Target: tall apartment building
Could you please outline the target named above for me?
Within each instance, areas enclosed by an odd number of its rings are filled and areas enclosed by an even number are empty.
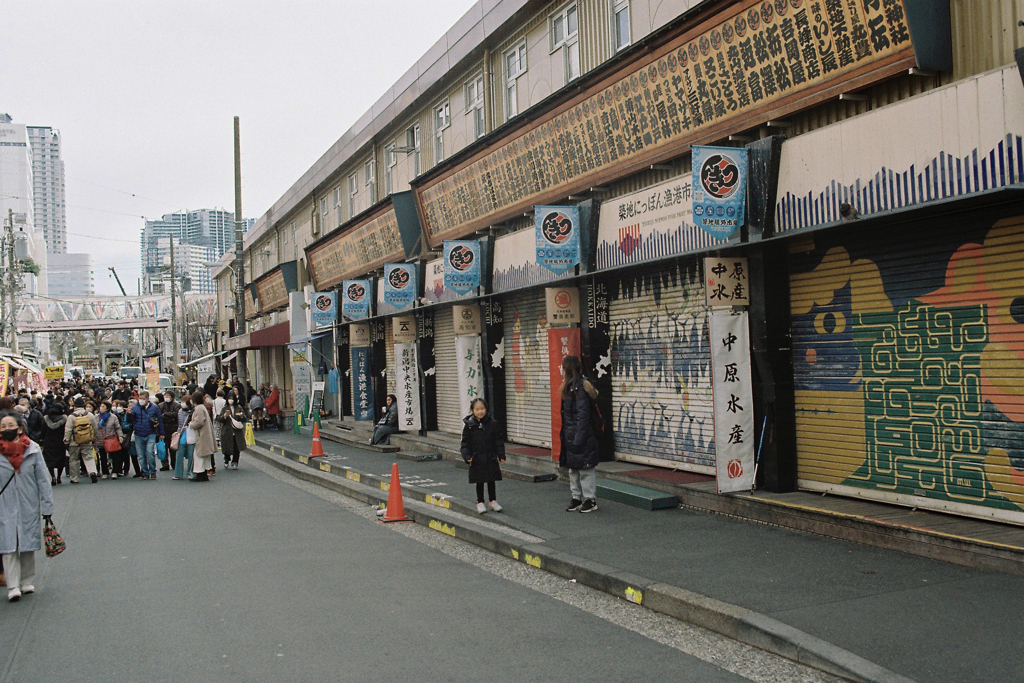
[[[48,258],[48,296],[54,298],[91,296],[95,294],[95,278],[92,253],[49,253]]]
[[[140,240],[142,273],[146,291],[152,291],[152,285],[166,279],[161,269],[169,264],[169,238],[173,235],[175,242],[175,258],[179,259],[178,246],[197,247],[195,251],[186,250],[182,252],[184,258],[198,261],[201,253],[204,261],[214,261],[234,247],[235,235],[235,221],[233,212],[216,209],[202,209],[191,211],[166,214],[159,219],[146,221]],[[200,262],[195,275],[188,271],[195,289],[210,278]],[[243,230],[252,224],[254,220],[250,219],[243,222]],[[210,281],[209,288],[203,292],[213,292],[213,285]],[[182,273],[180,264],[176,269]],[[201,277],[197,276],[202,271]]]
[[[213,248],[176,241],[174,245],[174,265],[178,278],[176,287],[182,293],[185,278],[189,279],[189,292],[197,294],[213,294],[216,290],[216,286],[206,265],[220,258]],[[149,275],[147,291],[151,293],[163,293],[170,292],[170,236],[157,239],[153,262],[162,268]]]
[[[67,253],[67,241],[64,164],[61,153],[61,137],[60,132],[48,126],[27,126],[32,168],[33,202],[34,223],[37,229],[42,230],[49,254]]]

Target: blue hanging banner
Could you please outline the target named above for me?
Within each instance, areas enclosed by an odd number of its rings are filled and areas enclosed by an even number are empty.
[[[451,241],[445,240],[444,245],[444,286],[462,296],[481,285],[481,255],[480,242],[476,240],[465,240]]]
[[[579,208],[574,206],[535,206],[536,263],[556,274],[562,274],[580,263],[579,233]]]
[[[351,366],[353,386],[353,413],[356,420],[361,421],[374,421],[374,397],[371,377],[370,346],[352,346],[351,351]]]
[[[415,301],[417,286],[415,272],[415,266],[411,264],[385,264],[384,288],[383,297],[384,301],[400,311],[410,307]]]
[[[717,239],[726,239],[734,235],[745,220],[745,206],[747,178],[748,152],[745,148],[694,146],[692,152],[693,221],[696,225]]]
[[[372,286],[370,280],[344,280],[342,290],[342,312],[344,317],[349,320],[361,320],[370,317],[370,303],[372,299]]]
[[[337,319],[337,296],[336,292],[315,292],[313,295],[313,304],[311,308],[311,317],[312,323],[316,326],[329,326],[334,324]]]

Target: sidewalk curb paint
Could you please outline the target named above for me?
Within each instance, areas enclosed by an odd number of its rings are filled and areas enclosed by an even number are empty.
[[[715,632],[744,643],[856,683],[915,683],[910,679],[888,670],[853,653],[757,612],[667,584],[659,583],[605,564],[552,549],[542,542],[524,544],[516,538],[470,522],[443,518],[447,510],[411,497],[405,502],[407,515],[416,523],[491,551],[585,585],[652,610]],[[256,457],[305,481],[316,484],[373,505],[386,502],[387,494],[376,487],[352,481],[347,470],[344,478],[335,473],[327,474],[308,464],[295,464],[302,456],[279,447],[267,450],[265,442],[249,450]]]

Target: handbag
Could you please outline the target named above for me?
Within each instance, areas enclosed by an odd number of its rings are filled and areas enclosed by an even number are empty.
[[[176,451],[180,444],[180,431],[175,431],[172,435],[170,442],[170,448]]]
[[[234,430],[239,430],[243,428],[243,424],[241,423],[232,416],[230,416],[230,422]]]
[[[110,434],[103,438],[103,449],[109,454],[118,452],[122,448],[120,439],[118,438],[116,434]]]
[[[185,432],[186,442],[187,445],[195,445],[197,441],[197,433],[195,429],[188,425]]]
[[[44,536],[46,557],[53,557],[63,552],[66,548],[66,544],[58,532],[51,520],[47,519],[45,525]]]

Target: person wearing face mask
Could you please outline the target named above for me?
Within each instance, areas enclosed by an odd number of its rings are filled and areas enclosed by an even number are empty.
[[[84,464],[92,482],[96,483],[98,479],[96,464],[94,456],[94,441],[98,426],[95,415],[87,413],[85,400],[80,397],[75,400],[75,409],[65,426],[64,441],[68,448],[70,482],[77,485],[82,463]]]
[[[149,401],[149,392],[144,390],[139,392],[139,401],[132,409],[135,445],[142,472],[142,479],[156,480],[156,440],[163,436],[164,431],[162,415],[158,407]]]
[[[15,409],[25,418],[27,426],[27,434],[31,440],[41,445],[44,437],[44,431],[43,416],[38,409],[34,407],[28,397],[21,397],[18,404]]]
[[[104,480],[109,476],[116,481],[118,476],[116,467],[114,465],[116,457],[120,450],[120,446],[123,434],[118,417],[112,411],[112,405],[109,400],[104,400],[100,405],[97,420],[98,428],[94,443],[97,456],[100,461]],[[115,440],[118,446],[115,450],[112,445]],[[111,444],[111,448],[107,449],[108,440]]]
[[[47,475],[47,469],[39,446],[25,435],[27,424],[17,413],[6,411],[0,414],[0,479],[0,555],[8,591],[8,600],[15,603],[24,595],[35,593],[35,554],[42,546],[42,530],[41,517],[49,521],[53,512],[52,490]]]
[[[166,391],[163,396],[163,401],[159,404],[159,408],[162,415],[163,423],[165,444],[168,456],[163,462],[160,468],[161,471],[166,471],[175,467],[176,449],[171,449],[171,442],[173,434],[177,431],[178,413],[180,405],[175,399],[173,391]]]
[[[188,425],[192,427],[196,435],[193,453],[192,482],[209,482],[209,474],[212,470],[213,457],[216,451],[216,447],[213,434],[213,421],[210,415],[205,395],[198,391],[193,395],[193,413]]]
[[[218,419],[221,425],[221,447],[224,458],[225,468],[237,470],[241,452],[246,449],[245,436],[245,424],[249,418],[247,406],[240,399],[237,391],[233,390],[227,396],[226,404]]]

